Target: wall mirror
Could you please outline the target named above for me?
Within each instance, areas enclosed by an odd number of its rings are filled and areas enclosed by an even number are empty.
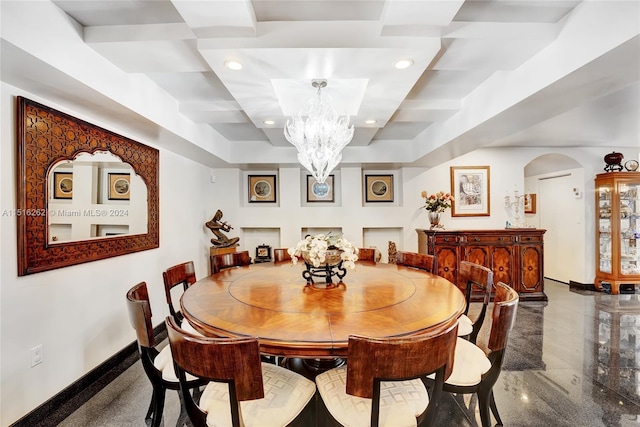
[[[159,247],[158,188],[158,150],[147,146],[22,97],[18,97],[17,213],[18,225],[18,272],[19,276]]]
[[[109,152],[98,152],[91,154],[84,152],[79,154],[72,160],[63,160],[55,164],[50,168],[47,180],[47,207],[48,243],[52,244],[93,239],[103,237],[143,234],[148,232],[148,219],[147,210],[148,202],[146,185],[140,176],[136,174],[132,167]]]

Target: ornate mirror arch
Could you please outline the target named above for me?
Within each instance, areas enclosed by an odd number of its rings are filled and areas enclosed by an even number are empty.
[[[22,97],[18,97],[17,202],[18,240],[18,275],[20,276],[155,248],[159,247],[159,209],[158,176],[159,151],[155,149]],[[141,177],[147,188],[147,233],[97,238],[89,240],[48,243],[48,176],[53,166],[63,160],[73,161],[80,153],[94,154],[98,152],[109,152],[131,166],[134,172]]]

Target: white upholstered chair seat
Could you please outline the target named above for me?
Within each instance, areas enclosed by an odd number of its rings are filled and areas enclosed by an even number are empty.
[[[178,379],[175,370],[172,356],[170,346],[166,345],[160,352],[153,361],[154,365],[158,370],[162,372],[162,377],[165,381],[174,382],[178,383]],[[187,381],[197,380],[197,378],[187,373],[186,376]]]
[[[445,383],[456,386],[471,386],[480,383],[482,375],[488,371],[491,367],[491,363],[482,349],[470,342],[462,338],[458,338],[456,343],[454,363],[452,373]]]
[[[199,332],[189,323],[187,319],[183,319],[180,325],[180,326],[185,332],[198,336],[202,336],[204,335]]]
[[[416,417],[424,412],[428,405],[429,399],[426,388],[420,379],[392,382],[382,382],[380,393],[380,412],[379,425],[391,427],[416,426]],[[369,426],[371,415],[372,400],[346,394],[346,367],[341,367],[324,372],[316,377],[316,383],[319,392],[328,410],[337,421],[344,426],[352,426],[356,427]]]
[[[314,395],[316,388],[314,383],[300,375],[279,366],[262,362],[264,398],[255,400],[242,401],[240,404],[241,408],[241,416],[246,427],[257,426],[257,427],[284,426],[290,423],[297,417]],[[200,399],[199,407],[207,413],[207,425],[216,427],[231,426],[231,418],[228,383],[210,382],[206,387]]]
[[[458,330],[457,335],[460,336],[466,336],[472,333],[473,331],[473,323],[469,317],[463,314],[458,319]]]

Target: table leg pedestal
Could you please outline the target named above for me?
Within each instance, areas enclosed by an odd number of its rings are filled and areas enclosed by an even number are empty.
[[[346,359],[344,358],[318,359],[288,358],[284,362],[284,367],[302,375],[311,380],[314,380],[317,375],[326,371],[346,364]]]

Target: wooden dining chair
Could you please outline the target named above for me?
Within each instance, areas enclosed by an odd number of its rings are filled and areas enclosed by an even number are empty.
[[[260,352],[258,339],[254,337],[226,338],[197,337],[182,330],[170,315],[166,319],[168,336],[181,388],[181,394],[189,417],[194,427],[229,425],[236,427],[243,426],[261,426],[268,422],[269,426],[310,425],[313,421],[313,407],[309,403],[315,395],[316,388],[313,382],[294,372],[279,366],[260,362]],[[188,391],[187,373],[208,381],[198,404]]]
[[[458,321],[459,325],[458,330],[458,335],[467,339],[472,343],[476,343],[479,332],[483,324],[493,288],[493,273],[489,268],[467,261],[461,261],[458,270],[458,283],[465,284],[465,291],[466,307],[464,313],[459,317]],[[480,311],[472,320],[469,316],[469,309],[472,302],[473,290],[474,288],[482,290],[482,306]]]
[[[421,253],[398,251],[396,264],[399,265],[407,266],[421,269],[431,273],[434,269],[435,258],[433,255]]]
[[[288,248],[277,248],[275,249],[274,250],[274,262],[277,263],[283,262],[291,260],[291,256],[288,252]]]
[[[152,398],[145,419],[151,421],[151,426],[156,427],[161,425],[165,399],[166,389],[178,391],[180,387],[179,382],[174,370],[171,351],[168,345],[159,352],[156,346],[152,323],[152,315],[146,282],[140,282],[129,290],[126,295],[130,323],[136,332],[139,351],[143,368],[152,386]],[[186,393],[206,383],[190,376],[184,380]],[[187,414],[183,406],[177,425],[183,425],[186,420]]]
[[[332,425],[359,426],[386,426],[413,425],[430,426],[434,424],[438,409],[444,381],[448,378],[453,367],[453,360],[457,338],[457,324],[439,333],[399,338],[377,338],[354,336],[349,336],[347,365],[324,372],[315,378],[322,404],[319,408]],[[435,379],[432,384],[427,376],[435,372]],[[431,387],[428,392],[426,384]]]
[[[223,269],[239,266],[243,266],[251,264],[251,258],[248,251],[241,251],[225,254],[215,255],[211,257],[211,262],[212,274],[218,273]]]
[[[194,265],[192,261],[188,261],[168,268],[168,269],[162,273],[165,290],[166,298],[170,313],[181,327],[189,332],[199,334],[187,321],[179,310],[176,310],[172,300],[172,290],[176,287],[181,285],[185,291],[196,282],[196,278]]]
[[[477,393],[482,427],[490,427],[490,409],[499,425],[504,425],[499,415],[493,393],[493,387],[497,381],[503,364],[508,337],[515,321],[519,298],[516,291],[504,283],[498,282],[495,287],[495,293],[491,327],[488,344],[488,354],[478,346],[459,337],[456,347],[452,375],[445,381],[444,391],[452,393],[462,394]]]
[[[375,248],[359,248],[358,251],[358,261],[364,261],[375,262],[375,257],[376,253],[375,252]]]

